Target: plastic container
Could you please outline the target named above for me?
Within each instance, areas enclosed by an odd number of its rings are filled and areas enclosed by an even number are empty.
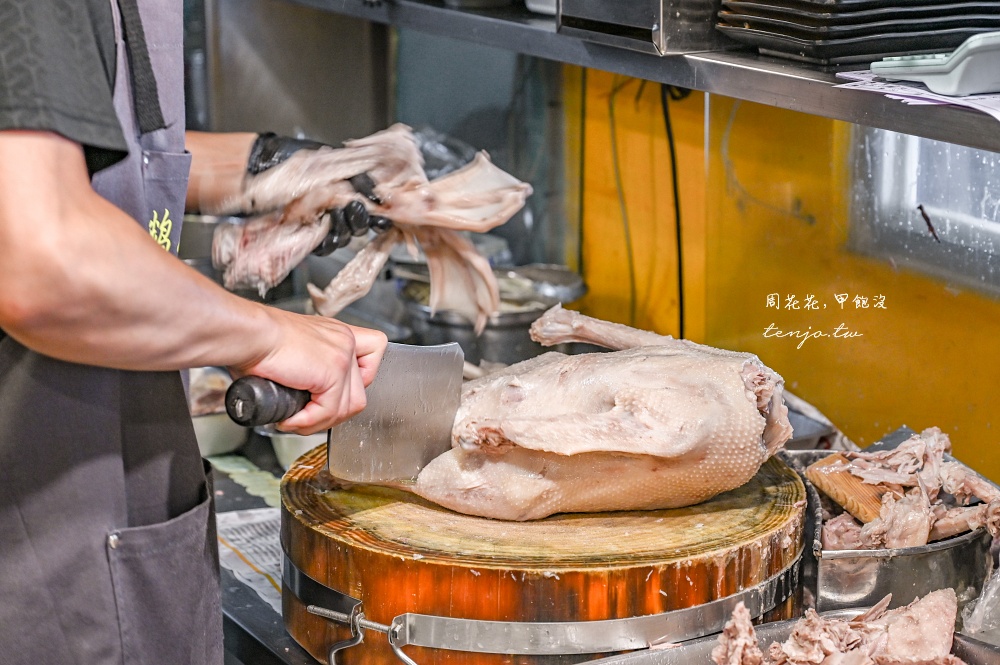
[[[199,367],[185,371],[185,386],[188,397],[188,403],[200,452],[205,457],[230,453],[243,445],[247,440],[249,429],[239,425],[232,421],[224,410],[224,395],[232,380],[227,370],[217,367]]]
[[[284,470],[288,470],[297,459],[307,452],[320,445],[325,445],[327,441],[327,432],[322,432],[306,436],[276,431],[272,426],[254,428],[255,432],[269,439],[273,447],[278,463]]]
[[[237,424],[230,419],[226,412],[195,416],[191,417],[201,455],[205,457],[230,453],[241,447],[247,440],[249,429]]]

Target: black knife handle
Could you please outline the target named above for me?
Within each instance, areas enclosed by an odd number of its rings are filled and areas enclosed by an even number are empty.
[[[309,391],[290,388],[258,376],[245,376],[234,381],[227,391],[225,401],[227,413],[234,422],[245,427],[253,427],[282,421],[300,411],[311,399]]]

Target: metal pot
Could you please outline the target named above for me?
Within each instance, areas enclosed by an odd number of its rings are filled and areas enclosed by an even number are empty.
[[[712,662],[712,651],[719,644],[718,635],[683,642],[673,648],[659,650],[648,649],[591,661],[587,665],[708,665]],[[987,665],[995,663],[1000,656],[1000,649],[994,646],[960,633],[955,633],[952,649],[952,653],[970,665]],[[755,630],[759,648],[766,652],[771,642],[782,642],[789,638],[798,619],[767,623],[757,626]],[[821,614],[828,618],[849,619],[867,610],[867,606]]]
[[[371,312],[359,307],[355,303],[346,307],[334,318],[350,325],[383,331],[387,336],[389,342],[408,343],[414,334],[408,327],[395,324]],[[280,300],[272,303],[272,306],[299,314],[315,315],[315,311],[309,296],[299,296],[288,299]]]
[[[398,267],[394,270],[397,277],[411,278],[401,290],[401,297],[417,342],[426,345],[456,342],[463,348],[466,361],[475,364],[485,361],[507,364],[513,364],[549,351],[559,351],[565,353],[580,353],[606,350],[595,346],[584,344],[565,344],[552,347],[544,347],[531,340],[529,332],[531,325],[551,306],[559,302],[569,302],[582,296],[586,290],[581,277],[561,266],[533,264],[528,266],[493,270],[500,281],[501,310],[490,317],[482,334],[477,337],[472,323],[454,312],[443,311],[432,314],[427,302],[428,293],[427,276],[413,267],[402,270]]]
[[[464,318],[452,312],[437,312],[432,316],[429,306],[406,297],[404,289],[404,302],[410,318],[410,326],[420,344],[427,345],[458,342],[464,351],[466,361],[477,364],[482,360],[507,364],[513,364],[553,349],[546,349],[530,339],[529,327],[545,310],[541,308],[530,310],[495,314],[490,317],[482,334],[477,337],[472,324]]]

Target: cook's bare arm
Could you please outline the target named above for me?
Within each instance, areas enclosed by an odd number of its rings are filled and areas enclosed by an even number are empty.
[[[234,199],[240,195],[247,172],[248,161],[251,149],[257,137],[256,133],[216,133],[188,131],[185,138],[186,146],[193,157],[185,210],[192,212],[220,209],[225,201]]]
[[[186,211],[214,214],[235,214],[241,211],[236,203],[245,200],[249,172],[260,173],[300,150],[311,153],[324,144],[268,134],[260,138],[264,143],[258,144],[258,135],[253,133],[219,133],[187,131],[185,144],[192,155],[191,175],[185,205]],[[297,178],[279,179],[281,192],[272,202],[285,209],[286,218],[312,224],[320,213],[329,213],[331,229],[312,252],[324,256],[348,244],[352,237],[365,234],[370,229],[381,233],[393,224],[388,218],[370,214],[361,200],[350,200],[351,193],[356,192],[370,199],[377,199],[374,193],[375,184],[367,174],[351,174],[347,191],[348,199],[324,211],[304,210],[309,206],[293,204],[303,194],[303,183]],[[317,186],[314,195],[326,201],[325,188]]]
[[[125,369],[162,370],[211,365],[230,366],[238,373],[252,373],[314,393],[306,415],[289,424],[300,433],[321,430],[364,407],[362,384],[371,377],[386,341],[382,334],[374,332],[362,334],[356,348],[353,330],[337,321],[295,315],[246,301],[225,291],[158,247],[139,224],[94,192],[90,185],[81,146],[49,132],[2,131],[0,141],[0,328],[29,348],[63,360]]]

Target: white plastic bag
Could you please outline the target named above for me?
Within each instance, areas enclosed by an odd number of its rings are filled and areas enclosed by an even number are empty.
[[[987,579],[979,598],[969,603],[962,612],[963,624],[962,632],[983,641],[996,645],[1000,645],[1000,569],[993,571]]]

